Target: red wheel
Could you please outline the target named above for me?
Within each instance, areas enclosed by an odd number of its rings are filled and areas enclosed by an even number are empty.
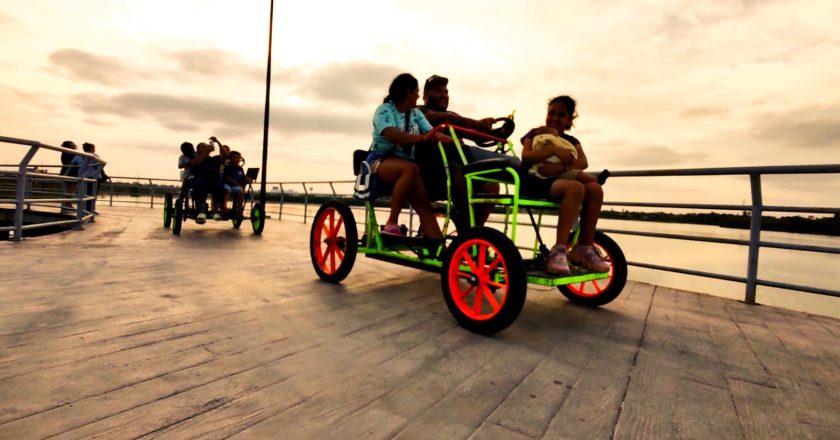
[[[483,334],[493,334],[506,328],[516,320],[524,304],[527,289],[524,265],[521,255],[512,242],[502,233],[494,229],[481,227],[470,229],[456,237],[447,250],[443,258],[441,281],[444,298],[451,313],[461,325],[469,330]]]
[[[557,287],[571,301],[585,305],[595,307],[606,304],[618,297],[626,283],[627,275],[627,263],[624,255],[618,244],[605,234],[601,232],[596,232],[594,239],[595,246],[602,256],[610,265],[609,277],[607,278],[566,285]]]
[[[354,264],[358,245],[358,239],[355,220],[351,210],[346,204],[337,200],[331,200],[322,205],[315,216],[312,226],[310,237],[310,254],[314,269],[321,279],[329,282],[338,283],[348,275]]]

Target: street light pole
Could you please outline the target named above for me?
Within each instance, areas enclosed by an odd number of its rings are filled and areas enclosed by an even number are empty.
[[[269,34],[267,63],[266,84],[265,106],[264,113],[263,147],[262,156],[262,173],[260,195],[260,205],[265,212],[266,207],[267,164],[268,144],[269,114],[270,96],[271,74],[271,62],[273,23],[273,12],[274,0],[270,0]]]

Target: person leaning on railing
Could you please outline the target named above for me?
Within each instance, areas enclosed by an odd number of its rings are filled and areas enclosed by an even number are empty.
[[[61,159],[62,166],[60,171],[60,175],[68,177],[78,177],[78,169],[72,165],[73,158],[77,156],[72,153],[66,152],[62,152]],[[75,192],[77,187],[77,181],[65,181],[65,192],[64,196],[68,198],[75,196]],[[76,144],[70,140],[66,140],[61,145],[63,148],[76,149]],[[72,203],[68,201],[63,203],[63,209],[72,209],[73,207]]]

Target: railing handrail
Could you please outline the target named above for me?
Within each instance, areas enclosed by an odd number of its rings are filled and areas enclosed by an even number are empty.
[[[777,174],[811,174],[840,173],[840,164],[823,164],[819,165],[795,165],[771,166],[727,167],[694,168],[686,169],[635,170],[610,171],[610,177],[651,177],[674,176],[694,176],[703,175],[707,176],[724,175]]]

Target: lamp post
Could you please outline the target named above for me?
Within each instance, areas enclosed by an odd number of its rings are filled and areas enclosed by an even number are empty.
[[[266,87],[264,118],[263,142],[262,161],[262,172],[260,193],[259,200],[264,213],[266,204],[267,166],[268,140],[269,118],[270,91],[271,79],[271,60],[272,44],[273,22],[273,12],[274,0],[270,0],[269,32],[268,49],[267,62]]]

